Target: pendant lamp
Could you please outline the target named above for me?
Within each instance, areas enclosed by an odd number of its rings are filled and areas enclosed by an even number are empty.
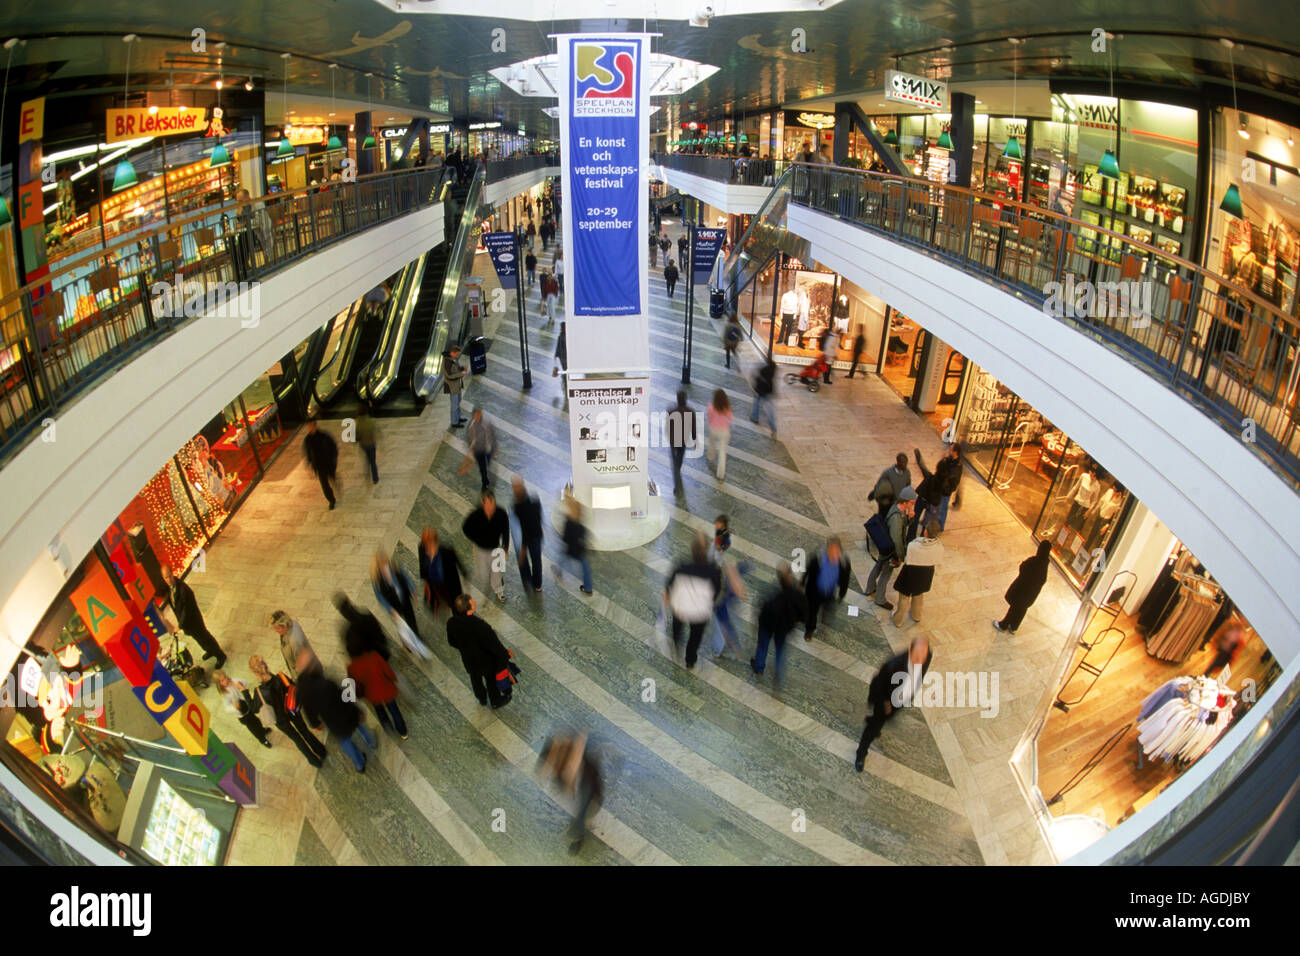
[[[335,125],[333,121],[335,114],[335,72],[337,69],[338,64],[330,64],[329,68],[331,72],[331,90],[330,135],[327,142],[327,151],[333,151],[342,150],[344,147],[340,138],[334,130]]]
[[[938,139],[937,144],[938,148],[951,151],[953,148],[952,140],[947,129],[944,129]]]
[[[1116,153],[1113,149],[1107,148],[1104,152],[1098,168],[1099,175],[1105,178],[1117,181],[1119,177],[1119,170]],[[1110,48],[1107,47],[1110,78],[1110,97],[1114,101],[1113,59],[1110,54]],[[1109,41],[1113,39],[1113,35],[1107,32],[1104,37]],[[1118,123],[1117,121],[1116,134],[1116,146],[1118,139]]]
[[[373,74],[367,72],[367,118],[368,128],[373,125],[371,99],[371,78]],[[371,149],[376,148],[376,140],[372,133],[368,132],[361,146],[362,149]]]
[[[748,136],[743,131],[739,138],[739,143],[742,145],[747,145],[749,140]]]
[[[1239,219],[1245,219],[1240,193],[1237,185],[1233,183],[1229,185],[1221,202],[1219,208],[1225,212]]]
[[[890,129],[884,137],[884,143],[892,147],[897,147],[899,144],[899,139],[896,130]]]
[[[232,162],[228,150],[226,149],[219,136],[210,157],[209,168],[218,168],[226,166]],[[217,83],[217,104],[213,113],[213,122],[219,124],[223,114],[220,105],[221,90],[224,85],[224,76],[223,71]]]
[[[289,127],[287,104],[287,76],[289,65],[288,61],[290,54],[286,52],[281,54],[281,58],[285,60],[285,69],[282,90],[282,118],[284,126],[276,154],[276,160],[283,160],[295,156],[295,150],[288,136],[287,131]]]
[[[1018,60],[1018,45],[1023,41],[1019,38],[1009,38],[1009,42],[1013,45],[1013,115],[1012,120],[1014,121],[1017,110]],[[1002,154],[1010,160],[1021,160],[1023,155],[1018,138],[1013,135],[1008,138]]]
[[[1234,183],[1230,183],[1220,204],[1219,208],[1225,212],[1239,219],[1244,219],[1244,212],[1238,186]],[[1234,100],[1234,110],[1241,116],[1237,106],[1235,82],[1235,63],[1232,57],[1234,42],[1226,38],[1221,38],[1221,42],[1229,51]]]
[[[6,67],[3,90],[0,94],[0,130],[3,130],[4,105],[7,98],[7,88],[13,49],[17,46],[19,41],[15,38],[7,41],[5,45],[9,52]],[[0,196],[0,226],[7,226],[12,222],[12,218],[7,197]]]
[[[132,163],[127,159],[122,159],[116,167],[113,184],[113,192],[117,193],[138,183],[137,173]],[[130,44],[138,37],[134,34],[129,34],[123,37],[123,42],[127,43],[126,67],[124,81],[124,106],[129,106],[128,94],[129,90],[129,64],[131,49]]]

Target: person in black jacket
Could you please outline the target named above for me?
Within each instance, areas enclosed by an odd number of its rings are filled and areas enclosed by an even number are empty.
[[[760,416],[767,419],[773,439],[776,437],[777,423],[774,400],[776,377],[776,364],[769,358],[765,365],[758,370],[753,383],[755,398],[750,418],[751,422],[758,423]]]
[[[163,564],[161,570],[163,579],[168,589],[168,597],[179,628],[187,636],[195,641],[204,651],[202,659],[216,658],[215,669],[224,668],[227,656],[207,627],[192,590],[187,583],[176,577],[170,566]]]
[[[761,606],[758,621],[758,635],[756,653],[750,660],[751,667],[756,674],[764,673],[769,642],[775,642],[775,660],[776,678],[779,683],[782,675],[785,643],[788,633],[799,623],[807,620],[808,608],[806,597],[799,586],[788,563],[783,563],[778,570],[778,586],[766,597]]]
[[[348,755],[359,773],[365,773],[367,759],[353,738],[354,733],[359,732],[368,750],[373,753],[377,746],[377,741],[364,724],[362,711],[355,701],[346,699],[342,687],[324,675],[318,662],[314,662],[304,654],[299,662],[298,696],[303,706],[320,715],[326,727],[337,739],[340,749]]]
[[[582,582],[580,589],[584,594],[590,596],[593,592],[592,570],[587,554],[587,531],[582,522],[582,510],[580,502],[571,495],[566,498],[565,507],[565,521],[562,533],[566,559],[576,562],[581,572]],[[554,570],[558,581],[560,574],[560,568],[555,565]]]
[[[675,287],[679,277],[679,271],[672,259],[668,259],[663,273],[665,279],[668,298],[673,299]]]
[[[318,430],[317,421],[313,418],[307,422],[308,433],[304,441],[304,450],[308,464],[318,477],[323,492],[331,510],[335,509],[336,499],[331,484],[335,479],[338,455],[337,445],[331,436]]]
[[[503,556],[509,552],[510,532],[508,515],[497,506],[494,492],[485,488],[481,494],[481,506],[466,517],[461,530],[474,546],[474,565],[476,585],[486,593],[490,587],[498,601],[504,603],[505,593],[501,563],[494,558],[494,551],[500,548]]]
[[[320,768],[327,754],[325,746],[306,726],[300,709],[291,711],[288,707],[289,690],[294,687],[294,682],[283,672],[272,675],[264,659],[258,655],[253,655],[249,661],[250,670],[259,683],[258,693],[273,713],[276,728],[290,738],[311,766]]]
[[[933,519],[938,521],[942,531],[945,527],[949,504],[952,496],[957,492],[963,472],[960,456],[960,444],[955,442],[950,445],[946,454],[939,460],[933,473],[927,470],[921,459],[919,449],[914,449],[916,460],[923,474],[923,481],[917,489],[918,507],[908,537],[915,537],[917,528]]]
[[[557,783],[563,791],[573,797],[577,808],[569,833],[572,840],[568,851],[573,855],[579,852],[585,839],[587,818],[600,804],[603,798],[603,789],[599,764],[589,744],[587,734],[583,733],[573,737],[560,736],[549,739],[544,743],[539,756],[538,769],[543,779]]]
[[[851,366],[847,377],[850,379],[854,378],[855,372],[866,346],[866,340],[863,326],[858,324],[852,347],[852,357]]]
[[[851,566],[838,537],[830,537],[824,550],[809,559],[803,581],[808,607],[805,628],[805,640],[811,640],[817,626],[822,607],[827,604],[843,600],[849,587]]]
[[[476,604],[468,594],[460,594],[453,603],[453,613],[446,625],[449,645],[459,652],[475,695],[481,705],[491,704],[494,709],[502,706],[511,700],[510,694],[501,692],[497,685],[496,675],[508,667],[509,654],[490,625],[475,614]]]
[[[886,721],[894,715],[899,707],[919,703],[921,684],[933,656],[926,637],[916,637],[911,642],[908,650],[891,658],[872,679],[868,692],[868,702],[871,707],[855,757],[855,770],[863,772],[865,758],[870,745],[879,735]]]
[[[670,448],[672,460],[675,492],[679,494],[684,491],[681,479],[681,471],[686,451],[696,444],[696,423],[694,410],[688,405],[686,392],[680,389],[677,393],[677,404],[668,410],[663,431]]]
[[[455,552],[448,546],[440,544],[438,531],[430,526],[423,529],[419,557],[421,578],[424,583],[424,600],[431,613],[436,612],[439,599],[450,608],[453,600],[464,591],[461,582],[461,563]]]
[[[1002,621],[993,621],[993,628],[1015,634],[1025,615],[1039,595],[1046,581],[1050,563],[1051,541],[1045,540],[1039,542],[1037,553],[1021,562],[1018,575],[1004,595],[1009,607]]]
[[[379,622],[369,611],[352,603],[344,593],[340,591],[333,594],[333,603],[343,619],[342,638],[345,646],[357,646],[364,652],[374,651],[385,660],[391,659],[388,639]]]
[[[516,475],[512,477],[512,488],[514,499],[513,513],[519,527],[520,540],[517,544],[518,562],[522,583],[525,589],[531,586],[536,593],[542,591],[542,574],[541,553],[543,537],[543,511],[539,498],[529,493],[521,477]]]

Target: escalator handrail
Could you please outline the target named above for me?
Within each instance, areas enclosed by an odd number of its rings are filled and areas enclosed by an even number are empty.
[[[369,400],[376,402],[383,401],[397,374],[402,355],[406,347],[413,316],[422,288],[423,280],[430,252],[425,252],[408,267],[409,277],[402,299],[396,307],[396,314],[386,327],[377,352],[378,358],[366,369],[364,382],[365,394]]]
[[[390,338],[390,329],[400,311],[399,307],[405,300],[414,263],[408,263],[402,269],[390,295],[384,305],[384,314],[382,318],[382,330],[374,352],[356,374],[351,377],[359,398],[364,401],[368,401],[368,387],[370,370],[380,359],[384,351],[385,343]]]
[[[350,305],[347,316],[344,318],[345,328],[338,346],[332,355],[327,358],[316,373],[312,389],[312,395],[318,406],[323,406],[333,399],[339,388],[346,382],[336,376],[328,396],[321,396],[320,386],[328,374],[332,374],[336,362],[348,363],[346,357],[359,328],[358,314],[362,306],[363,299],[358,299]],[[336,315],[333,321],[339,321]]]
[[[795,170],[795,166],[787,166],[723,264],[720,275],[722,287],[730,290],[730,294],[737,296],[754,276],[758,274],[771,258],[772,250],[760,257],[746,254],[751,238],[757,242],[761,240],[760,232],[770,228],[779,229],[782,225],[767,222],[775,205],[784,201],[785,205],[781,213],[783,219],[787,208],[791,180]],[[761,262],[749,278],[732,288],[731,277],[741,272],[746,259]]]
[[[429,344],[423,360],[412,371],[411,387],[417,399],[423,400],[433,393],[440,383],[442,372],[442,345],[450,338],[453,317],[462,314],[465,292],[462,279],[467,267],[471,267],[478,243],[477,232],[483,211],[484,174],[480,165],[467,191],[458,229],[448,253],[446,271],[439,299],[438,308],[431,326]],[[464,325],[463,318],[456,328],[456,342],[462,337]]]

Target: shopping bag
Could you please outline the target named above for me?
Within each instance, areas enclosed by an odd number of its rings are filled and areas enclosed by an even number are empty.
[[[392,615],[399,639],[409,652],[421,659],[432,659],[431,653],[398,612],[393,612]]]

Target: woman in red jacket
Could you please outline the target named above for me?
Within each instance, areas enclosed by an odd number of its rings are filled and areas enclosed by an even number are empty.
[[[396,701],[398,691],[395,673],[388,662],[374,650],[364,650],[350,640],[346,648],[350,659],[347,669],[348,676],[356,683],[356,693],[370,702],[381,726],[392,725],[402,739],[408,739],[407,727]]]

